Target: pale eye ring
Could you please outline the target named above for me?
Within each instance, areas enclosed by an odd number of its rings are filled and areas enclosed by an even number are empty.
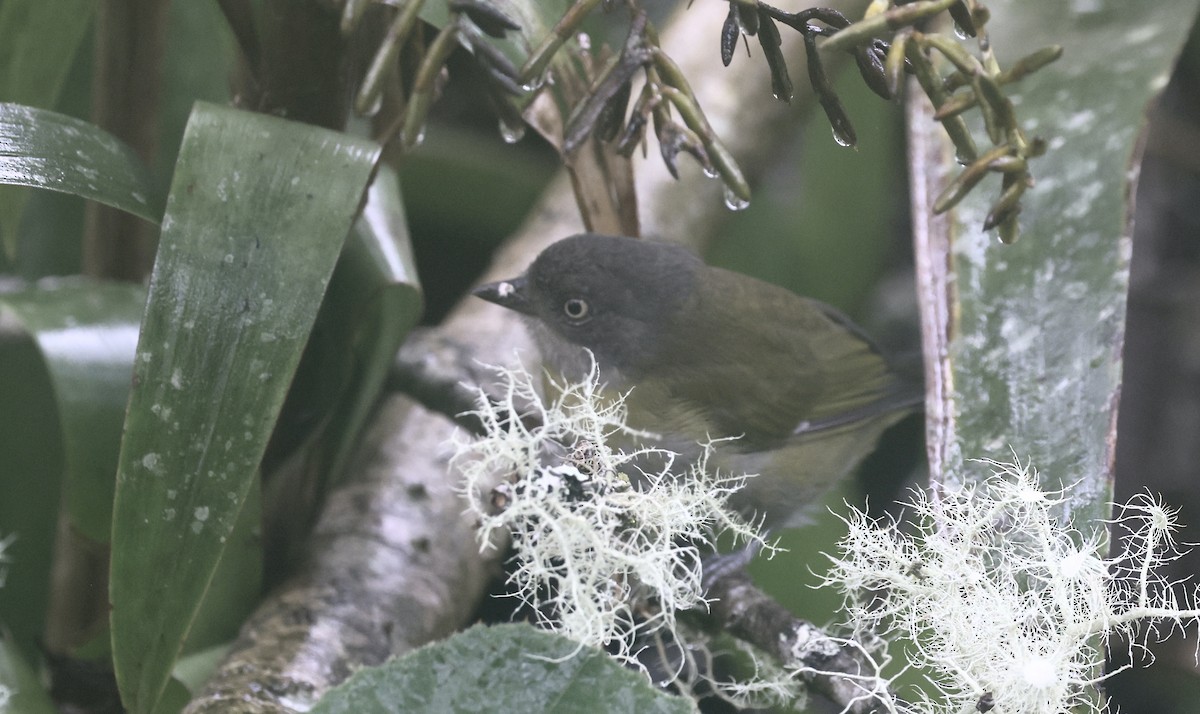
[[[580,298],[569,298],[563,304],[562,308],[564,313],[569,320],[576,323],[584,321],[589,317],[590,311],[588,303],[584,300]]]

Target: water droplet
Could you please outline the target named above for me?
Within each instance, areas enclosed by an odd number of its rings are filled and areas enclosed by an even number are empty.
[[[526,127],[524,123],[511,124],[503,119],[499,120],[499,130],[502,137],[505,142],[511,144],[519,142],[525,136]]]
[[[833,137],[836,143],[843,147],[851,147],[855,144],[851,139],[844,134],[835,127],[833,130]]]
[[[724,186],[724,201],[727,208],[732,211],[741,211],[745,209],[749,206],[749,201],[741,198],[735,194],[729,186]]]
[[[588,51],[591,49],[591,43],[590,36],[586,33],[580,32],[576,38],[577,42],[581,50]]]
[[[718,178],[719,173],[716,169],[711,166],[703,166],[702,170],[705,176],[709,178]]]

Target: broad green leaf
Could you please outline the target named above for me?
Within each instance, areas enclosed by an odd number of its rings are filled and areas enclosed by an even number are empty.
[[[65,505],[73,535],[99,547],[109,542],[117,460],[140,321],[146,299],[145,287],[68,279],[41,283],[38,287],[0,297],[0,362],[7,366],[0,374],[0,395],[12,395],[15,383],[29,389],[26,398],[2,400],[6,404],[23,404],[26,408],[0,411],[0,462],[13,467],[0,482],[0,537],[10,530],[19,534],[14,546],[17,553],[9,588],[0,588],[0,611],[12,618],[13,637],[31,653],[42,634],[49,567],[59,504]],[[261,572],[258,489],[252,489],[250,502],[232,536],[187,647],[192,649],[231,639],[260,594]],[[87,659],[108,658],[107,633],[102,646],[74,653]],[[35,416],[31,433],[25,432],[32,414],[44,414],[54,422],[42,425]],[[34,468],[15,468],[19,464],[31,464]]]
[[[185,655],[232,641],[261,599],[263,584],[262,493],[260,480],[252,479],[249,491],[232,530],[226,541],[214,574],[182,648],[181,652]]]
[[[305,443],[305,467],[296,472],[273,474],[266,499],[271,535],[282,553],[297,548],[312,525],[331,483],[336,481],[376,399],[401,341],[421,316],[422,299],[397,177],[390,167],[382,166],[369,190],[362,217],[357,221],[337,266],[291,392],[271,450],[281,458],[289,457],[288,435],[278,432],[291,426],[285,419],[299,422],[318,414],[322,422]]]
[[[177,679],[172,678],[168,683],[161,697],[152,714],[178,714],[183,711],[191,699],[191,692]]]
[[[1020,459],[1031,459],[1051,487],[1074,484],[1076,518],[1104,530],[1111,497],[1111,466],[1129,264],[1129,166],[1148,101],[1163,84],[1196,13],[1196,0],[1168,0],[1152,3],[1076,3],[1065,0],[1032,3],[1010,1],[991,3],[990,40],[1003,66],[1045,45],[1062,44],[1063,58],[1005,90],[1018,98],[1017,112],[1031,132],[1048,140],[1049,152],[1030,164],[1038,183],[1025,194],[1019,243],[1006,246],[980,228],[999,185],[995,178],[984,182],[955,210],[945,231],[935,227],[922,251],[926,326],[943,341],[927,344],[927,358],[939,359],[930,414],[930,456],[934,474],[958,478],[965,460],[979,458],[1011,459],[1010,445]],[[916,155],[941,155],[943,171],[953,170],[952,153],[940,146],[939,130],[929,122],[916,125]],[[918,222],[927,220],[928,205],[914,208]],[[940,176],[926,190],[936,191]]]
[[[113,136],[91,124],[60,113],[17,104],[0,103],[0,183],[53,190],[86,198],[129,212],[156,224],[161,213],[161,202],[147,171],[133,152]],[[0,215],[0,222],[14,226],[17,217]]]
[[[0,639],[0,714],[57,714],[57,710],[35,672],[23,658],[22,654],[11,639],[4,637]]]
[[[143,286],[98,283],[71,279],[41,284],[36,288],[2,297],[0,304],[12,311],[37,343],[54,388],[46,395],[55,400],[61,427],[57,435],[65,458],[65,501],[73,528],[97,543],[109,542],[114,476],[140,318],[147,294]]]
[[[612,714],[693,711],[689,701],[653,689],[644,674],[627,670],[603,652],[524,625],[501,625],[492,627],[478,626],[377,667],[365,668],[326,695],[312,710],[313,714],[446,714],[474,712],[536,712],[548,714]]]
[[[133,384],[120,456],[114,512],[110,597],[115,671],[124,702],[131,713],[153,711],[246,498],[339,253],[355,217],[379,155],[378,145],[331,131],[198,102],[184,136],[168,202],[134,366]]]
[[[0,102],[21,104],[49,109],[55,107],[68,72],[87,34],[97,3],[93,0],[6,0],[0,4]],[[28,194],[28,190],[11,187],[0,187],[0,244],[11,254],[14,248],[16,233]]]
[[[16,531],[7,585],[0,589],[0,607],[18,644],[31,653],[42,634],[49,591],[49,571],[60,506],[65,506],[73,533],[98,545],[109,540],[114,477],[140,316],[146,299],[144,287],[70,279],[44,282],[35,287],[0,297],[0,405],[0,465],[0,537]]]

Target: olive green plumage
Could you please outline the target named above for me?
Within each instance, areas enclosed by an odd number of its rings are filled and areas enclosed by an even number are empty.
[[[773,529],[797,523],[804,508],[872,451],[881,433],[911,410],[917,400],[915,390],[902,384],[870,341],[848,319],[829,306],[744,275],[709,266],[681,246],[631,238],[584,234],[548,246],[521,277],[480,287],[476,295],[527,315],[547,367],[572,380],[581,380],[590,366],[589,349],[600,369],[602,384],[628,394],[629,425],[663,435],[663,446],[694,460],[708,438],[741,437],[718,447],[715,465],[724,471],[758,474],[733,498],[733,505],[748,515],[761,515]]]

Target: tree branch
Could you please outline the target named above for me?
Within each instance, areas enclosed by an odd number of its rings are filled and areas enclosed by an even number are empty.
[[[768,653],[785,668],[804,671],[803,678],[810,688],[842,707],[845,714],[869,714],[888,710],[871,692],[890,692],[887,683],[875,677],[875,671],[854,648],[843,645],[809,622],[797,618],[781,605],[753,585],[745,569],[728,573],[714,582],[708,593],[714,600],[709,613],[722,629]]]

